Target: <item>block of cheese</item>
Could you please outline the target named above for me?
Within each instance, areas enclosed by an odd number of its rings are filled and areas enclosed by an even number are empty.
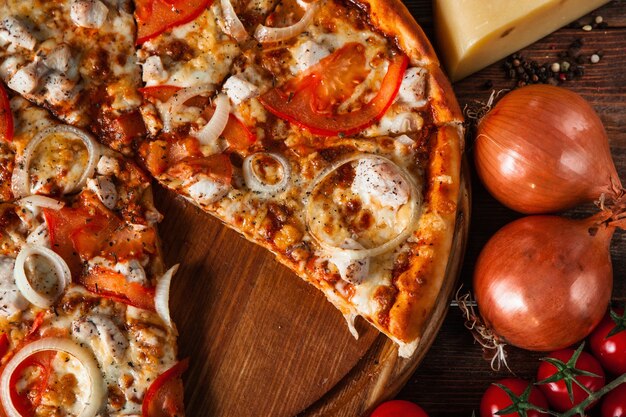
[[[439,53],[452,81],[459,80],[534,42],[576,19],[606,3],[610,0],[434,0],[435,29],[439,48]]]

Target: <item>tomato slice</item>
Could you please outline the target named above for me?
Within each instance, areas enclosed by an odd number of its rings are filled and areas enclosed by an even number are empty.
[[[161,0],[135,0],[136,9],[135,12],[138,28],[137,39],[136,44],[139,45],[171,28],[184,24],[191,21],[200,15],[212,2],[212,0],[171,0],[167,1]]]
[[[224,154],[215,154],[207,157],[189,157],[182,160],[167,170],[168,174],[174,177],[181,178],[189,178],[200,174],[204,174],[216,180],[226,184],[230,184],[232,180],[233,169],[228,155]]]
[[[22,416],[35,416],[37,407],[40,405],[43,395],[47,388],[52,370],[52,362],[57,353],[56,351],[42,351],[29,356],[17,366],[10,379],[10,390],[9,394],[16,409]],[[33,368],[38,368],[38,373],[37,378],[26,386],[18,390],[18,382],[22,376],[33,376]]]
[[[4,357],[8,352],[9,351],[10,343],[7,333],[2,333],[0,336],[0,359]]]
[[[155,311],[154,298],[156,290],[152,287],[145,287],[138,283],[134,282],[128,282],[125,276],[117,272],[101,266],[95,266],[90,268],[88,274],[80,278],[80,282],[91,292],[112,300],[146,310]]]
[[[335,113],[334,108],[354,91],[356,81],[362,78],[360,73],[350,76],[343,75],[330,78],[326,66],[330,66],[330,71],[339,71],[343,67],[351,68],[360,66],[360,60],[353,51],[346,59],[344,49],[350,45],[346,45],[294,80],[287,83],[285,87],[272,89],[260,97],[261,103],[273,114],[320,136],[354,135],[379,120],[391,105],[396,96],[409,61],[405,55],[395,55],[390,62],[379,92],[370,102],[363,105],[360,109],[346,113]]]
[[[181,90],[181,87],[166,85],[161,85],[157,86],[143,87],[137,90],[142,94],[143,98],[155,104],[155,100],[164,103],[168,101],[177,91]],[[198,107],[205,107],[209,103],[209,99],[207,97],[199,96],[195,96],[186,101],[184,105]]]
[[[184,410],[184,391],[181,376],[188,368],[190,359],[186,358],[179,362],[159,376],[150,386],[146,393],[142,407],[142,417],[174,417],[183,414]]]
[[[13,118],[10,106],[10,102],[6,91],[3,84],[0,81],[0,140],[12,141],[14,132]]]

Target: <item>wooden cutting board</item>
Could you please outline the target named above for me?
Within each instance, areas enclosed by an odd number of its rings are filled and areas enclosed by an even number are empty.
[[[318,291],[278,263],[270,253],[251,243],[183,199],[160,187],[155,190],[156,205],[165,216],[160,228],[167,265],[180,263],[181,267],[173,282],[170,304],[173,318],[179,329],[180,357],[191,357],[190,368],[185,375],[187,416],[261,416],[284,417],[295,416],[354,416],[363,414],[376,403],[395,394],[409,378],[430,346],[445,315],[464,252],[469,216],[469,188],[464,184],[453,254],[448,269],[448,275],[425,335],[415,355],[410,360],[398,359],[396,347],[364,320],[356,320],[360,338],[356,341],[349,332],[343,317]]]

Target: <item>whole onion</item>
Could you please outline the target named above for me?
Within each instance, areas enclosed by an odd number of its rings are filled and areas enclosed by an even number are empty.
[[[613,275],[609,249],[610,241],[616,227],[622,226],[623,220],[607,219],[608,213],[604,212],[583,220],[575,220],[554,216],[531,216],[520,219],[502,228],[489,241],[479,256],[474,274],[474,290],[480,313],[485,325],[493,332],[500,341],[528,350],[547,351],[564,348],[586,337],[602,318],[610,301]]]
[[[619,199],[624,192],[611,157],[607,136],[601,121],[591,106],[578,94],[563,88],[546,85],[532,85],[509,92],[479,121],[474,153],[477,172],[490,193],[503,204],[517,211],[528,214],[536,214],[554,212],[570,208],[582,203],[605,199],[610,202]]]

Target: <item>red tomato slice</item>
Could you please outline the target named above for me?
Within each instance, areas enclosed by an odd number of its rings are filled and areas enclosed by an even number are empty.
[[[134,282],[128,282],[122,274],[104,267],[99,266],[95,266],[91,268],[86,276],[80,278],[80,282],[91,292],[112,300],[146,310],[155,311],[154,298],[156,290],[152,287],[145,287],[138,283]]]
[[[164,103],[168,101],[177,91],[181,90],[181,87],[166,85],[161,85],[157,86],[153,86],[140,88],[137,90],[142,94],[143,98],[153,103],[157,101]],[[205,107],[209,103],[209,99],[207,97],[199,96],[195,96],[186,101],[185,105],[197,107]]]
[[[168,169],[167,173],[172,176],[179,178],[189,178],[197,175],[201,173],[226,184],[231,184],[233,169],[228,155],[224,154],[215,154],[207,157],[187,157]]]
[[[48,386],[50,375],[52,371],[52,362],[57,352],[55,351],[41,351],[30,356],[20,363],[11,376],[10,381],[10,393],[11,400],[19,413],[23,416],[28,417],[36,415],[35,411],[41,402],[42,397]],[[18,382],[23,375],[30,376],[33,372],[33,368],[38,368],[39,374],[36,380],[25,387],[18,392]]]
[[[12,141],[14,132],[13,116],[10,108],[10,104],[8,96],[3,84],[0,81],[0,140]]]
[[[3,333],[0,337],[0,359],[4,357],[8,352],[9,351],[10,343],[7,333]]]
[[[320,62],[314,67],[282,88],[274,88],[260,97],[261,103],[271,112],[277,116],[320,136],[353,135],[373,124],[384,115],[396,96],[409,61],[405,55],[397,55],[392,58],[378,94],[369,102],[365,104],[359,109],[351,112],[338,114],[330,110],[352,93],[363,75],[358,71],[350,76],[341,73],[341,67],[359,68],[358,49],[348,44]],[[329,77],[332,71],[339,71],[341,76]],[[326,70],[326,65],[330,66],[330,70]]]
[[[200,15],[212,2],[212,0],[171,0],[167,1],[159,0],[135,0],[136,8],[135,12],[138,28],[137,39],[136,44],[139,45],[171,28],[184,24],[191,21]]]
[[[187,358],[179,362],[159,376],[151,385],[147,390],[142,407],[142,417],[173,417],[183,414],[184,408],[183,404],[184,394],[183,386],[181,378],[182,374],[187,370],[189,363],[189,359]]]
[[[256,141],[256,137],[248,128],[245,124],[232,114],[229,114],[229,119],[224,130],[220,136],[224,138],[229,145],[228,150],[231,150],[243,152],[247,150]],[[212,116],[214,112],[214,107],[207,107],[204,111],[204,116],[208,121]]]

